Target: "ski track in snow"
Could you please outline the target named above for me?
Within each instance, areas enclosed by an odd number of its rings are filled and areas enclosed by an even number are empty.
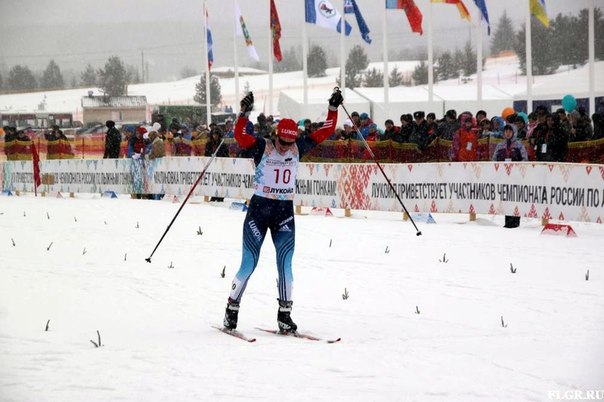
[[[523,218],[520,229],[502,229],[503,217],[484,217],[469,223],[465,215],[434,214],[437,225],[417,223],[424,236],[416,237],[414,227],[399,214],[355,210],[355,219],[336,219],[344,213],[335,209],[335,217],[298,215],[294,272],[295,280],[293,317],[303,332],[326,338],[343,338],[335,345],[263,333],[254,327],[275,328],[277,307],[275,256],[271,238],[267,236],[258,266],[243,298],[238,329],[258,340],[251,344],[220,333],[210,326],[221,324],[232,278],[240,263],[242,212],[228,209],[228,204],[187,204],[148,265],[145,261],[179,207],[175,203],[127,199],[99,199],[99,195],[79,195],[75,199],[0,197],[0,401],[153,401],[232,400],[291,401],[547,401],[549,391],[602,389],[604,366],[604,271],[601,265],[602,225],[572,222],[578,238],[540,235],[540,221]],[[103,346],[95,348],[89,340],[96,341],[99,329]],[[226,265],[226,278],[219,276]],[[510,273],[510,262],[518,271]]]

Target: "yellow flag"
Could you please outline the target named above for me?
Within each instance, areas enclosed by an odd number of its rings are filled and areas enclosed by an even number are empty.
[[[549,27],[549,20],[547,16],[545,4],[545,0],[530,0],[530,10],[531,14],[535,16],[545,27]]]

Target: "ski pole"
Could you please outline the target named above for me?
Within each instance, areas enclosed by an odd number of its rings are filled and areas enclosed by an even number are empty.
[[[372,151],[356,124],[347,110],[343,103],[341,105],[346,114],[352,123],[358,135],[362,141],[369,154],[379,169],[386,180],[390,188],[393,192],[396,198],[409,218],[416,230],[416,236],[422,235],[421,231],[419,230],[414,221],[397,192],[395,188],[386,174],[374,153]]]
[[[216,156],[218,151],[224,142],[224,138],[223,138],[214,152],[211,156],[210,160],[207,162],[199,176],[191,188],[187,196],[181,204],[178,210],[170,223],[161,237],[159,241],[148,258],[144,260],[151,264],[151,258],[161,243],[175,221],[177,217],[192,194],[193,194],[194,190],[204,175],[210,165],[214,160]]]

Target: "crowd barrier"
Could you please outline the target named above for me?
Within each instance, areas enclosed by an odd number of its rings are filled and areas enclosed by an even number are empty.
[[[397,143],[390,140],[386,141],[370,142],[370,146],[379,161],[386,163],[410,163],[441,162],[450,161],[451,141],[436,138],[422,153],[415,143]],[[49,142],[43,139],[34,140],[41,159],[77,158],[82,159],[102,159],[104,152],[104,134],[73,139],[68,142],[63,140]],[[314,149],[304,157],[303,161],[311,162],[358,163],[372,161],[363,143],[356,140],[347,140],[343,141],[325,141]],[[604,163],[604,138],[599,140],[576,142],[569,142],[568,151],[565,161],[573,163]],[[0,159],[5,160],[31,160],[30,142],[16,141],[5,143],[0,143]],[[497,144],[501,139],[484,138],[480,140],[478,149],[479,161],[489,161]],[[191,156],[204,156],[206,139],[195,139],[186,143],[191,149]],[[235,157],[239,154],[240,150],[234,139],[226,139],[224,146],[228,147],[230,156]],[[167,156],[178,156],[176,143],[171,140],[165,140]],[[124,158],[127,154],[127,144],[124,140],[121,145],[120,157]],[[534,154],[525,141],[525,146],[529,152],[529,157]]]
[[[523,216],[535,218],[593,222],[602,223],[604,216],[604,165],[530,162],[409,163],[384,164],[383,168],[393,187],[394,192],[375,163],[350,163],[309,162],[299,164],[294,205],[315,207],[389,211],[402,211],[395,195],[401,198],[410,212],[431,213],[439,212]],[[42,185],[36,191],[71,193],[164,194],[170,197],[186,195],[208,161],[208,157],[166,157],[149,161],[142,159],[83,160],[78,159],[40,161]],[[254,164],[250,158],[216,158],[204,175],[194,195],[247,199],[253,195]],[[10,161],[0,163],[0,186],[5,193],[34,192],[33,166],[31,161]]]

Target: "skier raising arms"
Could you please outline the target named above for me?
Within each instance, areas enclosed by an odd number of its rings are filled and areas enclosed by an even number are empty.
[[[267,139],[250,135],[245,132],[249,114],[253,108],[254,98],[251,91],[240,102],[240,113],[236,123],[234,136],[240,147],[248,151],[255,163],[254,192],[243,225],[243,244],[241,265],[233,280],[224,318],[224,328],[234,330],[237,326],[240,302],[248,282],[258,263],[261,247],[269,229],[275,247],[278,273],[279,305],[277,319],[280,332],[286,333],[295,332],[297,328],[290,315],[292,308],[292,261],[295,245],[295,227],[293,203],[298,166],[302,156],[332,135],[335,130],[337,119],[337,109],[344,100],[340,91],[337,87],[330,98],[327,118],[322,128],[305,138],[298,137],[297,124],[293,119],[283,119],[278,123],[276,139]]]

